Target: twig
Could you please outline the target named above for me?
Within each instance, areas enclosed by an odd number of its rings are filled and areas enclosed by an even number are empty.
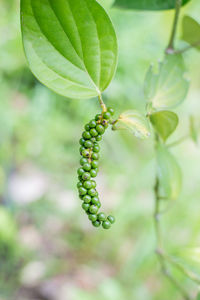
[[[176,34],[177,28],[180,12],[181,7],[182,3],[182,0],[176,0],[176,4],[175,13],[172,29],[169,42],[168,46],[166,50],[166,53],[169,54],[173,54],[174,52],[174,42]]]
[[[99,101],[102,111],[102,112],[106,112],[107,110],[105,103],[103,101],[101,94],[99,94],[98,97]]]

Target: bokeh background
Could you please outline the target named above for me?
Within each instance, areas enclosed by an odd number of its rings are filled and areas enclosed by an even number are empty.
[[[107,132],[102,147],[100,174],[97,180],[104,209],[116,216],[117,221],[110,231],[92,228],[81,208],[76,188],[77,177],[76,170],[79,165],[79,140],[84,124],[100,110],[97,99],[84,101],[66,99],[55,94],[39,83],[32,75],[25,60],[21,39],[19,19],[19,0],[0,0],[0,300],[133,300],[158,300],[181,299],[179,293],[162,276],[154,253],[155,245],[155,235],[153,225],[153,214],[154,202],[152,189],[155,175],[155,164],[152,138],[142,141],[127,132]],[[110,8],[111,1],[99,0],[107,8],[115,25],[119,42],[119,62],[116,76],[104,96],[106,104],[115,108],[117,115],[124,110],[134,108],[144,112],[145,102],[143,91],[143,83],[146,71],[151,63],[162,59],[171,28],[173,12],[146,12],[122,11]],[[200,192],[200,148],[189,140],[173,150],[183,171],[183,189],[180,198],[170,206],[170,210],[162,219],[166,248],[170,251],[187,246],[200,246],[200,221],[199,214]],[[200,54],[194,49],[184,55],[191,84],[188,96],[184,104],[176,109],[180,119],[178,130],[170,139],[171,143],[189,132],[189,116],[193,114],[200,125]],[[182,9],[182,14],[188,14],[199,19],[200,4],[198,0],[194,0]],[[198,290],[194,284],[179,273],[174,274],[194,296]],[[177,45],[184,46],[184,42],[178,41]],[[181,28],[177,35],[181,36]]]

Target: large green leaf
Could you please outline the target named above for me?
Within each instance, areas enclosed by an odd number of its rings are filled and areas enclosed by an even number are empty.
[[[176,1],[174,0],[116,0],[115,2],[115,6],[128,9],[145,10],[163,10],[174,9]],[[184,0],[182,1],[183,5],[190,1],[191,0]]]
[[[179,196],[181,190],[182,180],[182,174],[179,166],[175,158],[174,157],[163,144],[159,143],[157,147],[157,166],[158,176],[160,184],[160,196],[165,197],[165,198],[174,200],[175,199]]]
[[[150,115],[150,120],[153,125],[155,129],[163,140],[166,141],[169,136],[174,132],[178,124],[178,117],[174,112],[168,111],[159,111]]]
[[[153,66],[150,67],[146,75],[144,87],[144,92],[147,99],[152,105],[155,108],[162,109],[175,107],[183,101],[187,95],[189,84],[188,80],[184,78],[185,68],[183,59],[181,55],[166,55],[163,61],[158,66],[158,68],[153,68]]]
[[[146,117],[139,112],[134,110],[130,110],[125,112],[120,115],[118,120],[116,124],[113,126],[113,130],[117,130],[124,129],[131,131],[136,137],[144,139],[144,138],[148,138],[150,135],[149,123],[148,122]]]
[[[185,41],[191,45],[196,47],[196,49],[200,50],[200,24],[195,20],[192,17],[188,16],[184,16],[182,24],[183,29],[182,38]]]
[[[24,47],[27,58],[31,69],[34,75],[44,84],[54,91],[62,95],[72,98],[87,98],[96,96],[106,89],[110,82],[115,72],[117,60],[117,41],[115,32],[112,24],[107,14],[101,5],[94,0],[21,0],[21,23]]]

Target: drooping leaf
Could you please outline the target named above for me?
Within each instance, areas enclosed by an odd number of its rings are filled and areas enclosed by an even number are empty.
[[[196,124],[195,120],[193,116],[191,116],[190,119],[190,135],[195,144],[198,144],[198,133]]]
[[[182,177],[181,170],[175,158],[163,144],[159,143],[157,147],[157,168],[158,176],[160,184],[160,196],[165,197],[165,198],[174,200],[179,196],[181,189],[182,181]]]
[[[199,23],[194,19],[192,17],[185,15],[187,16],[184,16],[182,24],[182,31],[183,31],[182,35],[182,39],[188,43],[193,46],[197,49],[200,50],[200,23]]]
[[[121,114],[117,122],[113,127],[114,130],[125,129],[131,131],[136,137],[144,139],[144,138],[148,138],[150,136],[150,132],[149,125],[147,118],[139,112],[134,110],[130,110]]]
[[[151,102],[153,107],[159,109],[171,108],[176,106],[182,102],[185,98],[187,94],[189,86],[188,80],[184,78],[185,68],[183,59],[181,55],[166,55],[163,61],[158,66],[157,70],[151,66],[148,71],[146,75],[144,86],[144,93],[148,101]]]
[[[112,24],[107,14],[102,6],[94,0],[21,0],[21,25],[25,52],[31,69],[34,75],[45,85],[54,91],[62,95],[72,98],[77,98],[82,99],[96,96],[106,89],[110,82],[115,72],[117,60],[117,41],[115,32]]]
[[[115,2],[115,6],[122,8],[128,9],[145,10],[165,10],[174,9],[176,1],[174,0],[132,0],[116,0]],[[181,5],[185,5],[186,3],[190,1],[191,0],[183,0]]]
[[[178,117],[174,112],[168,111],[157,111],[159,112],[152,113],[150,116],[150,120],[153,125],[155,129],[163,140],[166,141],[169,136],[174,132],[178,124]]]

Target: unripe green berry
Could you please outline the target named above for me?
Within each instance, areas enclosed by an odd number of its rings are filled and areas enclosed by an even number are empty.
[[[81,176],[83,175],[85,171],[84,170],[83,168],[79,168],[77,171],[78,175]]]
[[[91,205],[89,209],[90,213],[95,214],[98,212],[98,207],[95,205]],[[109,221],[108,220],[108,222],[109,222]]]
[[[92,188],[96,188],[96,182],[93,180],[91,180],[92,186]]]
[[[92,222],[92,224],[94,227],[98,227],[102,224],[98,221],[94,221],[96,222]]]
[[[97,124],[95,120],[91,120],[89,124],[90,128],[95,128]]]
[[[102,140],[102,136],[100,135],[99,134],[96,138],[96,141],[101,141]]]
[[[87,212],[89,210],[90,206],[90,204],[84,202],[82,205],[82,208]]]
[[[90,156],[90,151],[87,149],[86,149],[82,151],[82,156],[87,158],[88,157]]]
[[[83,169],[86,171],[90,171],[91,169],[91,164],[90,163],[86,163],[83,165]]]
[[[97,217],[99,221],[105,221],[106,219],[106,215],[102,212],[98,214]]]
[[[91,158],[94,160],[98,160],[99,158],[99,154],[94,152],[93,151]]]
[[[101,206],[101,204],[99,200],[97,204],[96,202],[96,205],[99,209]]]
[[[89,203],[91,202],[91,197],[88,195],[86,195],[83,197],[83,201],[88,204]]]
[[[108,120],[112,117],[111,116],[110,112],[106,111],[108,112],[104,112],[103,117],[104,119]]]
[[[82,137],[79,141],[80,145],[83,146],[85,142],[85,139],[83,138]]]
[[[82,135],[83,138],[86,139],[86,140],[91,138],[91,135],[89,131],[84,131]]]
[[[78,179],[81,183],[82,181],[82,176],[80,175],[79,174]]]
[[[95,116],[95,120],[98,121],[101,119],[102,115],[100,114],[98,114]]]
[[[115,217],[111,215],[110,214],[107,218],[108,220],[111,224],[115,223]]]
[[[92,197],[96,196],[97,193],[95,189],[91,188],[88,190],[88,195],[90,195]]]
[[[113,108],[110,107],[106,110],[113,116],[115,112]]]
[[[89,214],[88,216],[89,220],[92,220],[90,221],[95,222],[97,219],[97,215],[95,214]]]
[[[91,177],[93,177],[93,178],[97,176],[97,171],[94,169],[93,168],[90,172]]]
[[[102,135],[103,133],[104,135],[105,130],[104,126],[103,126],[99,124],[99,125],[96,126],[96,130],[98,133]]]
[[[85,181],[83,184],[84,188],[89,189],[93,188],[92,187],[92,182],[89,180]]]
[[[82,182],[78,182],[77,184],[77,188],[79,188],[83,186],[83,183]],[[93,188],[93,185],[92,186]]]
[[[102,226],[104,229],[109,229],[111,227],[111,223],[107,220],[105,221],[103,221]]]
[[[108,121],[107,120],[103,120],[102,122],[102,126],[103,125],[105,129],[108,128]]]
[[[90,173],[89,172],[85,172],[84,174],[83,172],[82,178],[85,182],[86,181],[90,179],[91,177]]]
[[[83,154],[81,153],[85,150],[86,150],[84,146],[81,146],[79,149],[81,155]]]
[[[95,196],[91,198],[91,202],[96,205],[97,205],[98,201],[99,203],[99,198],[96,196]]]
[[[80,159],[80,163],[83,167],[84,164],[88,163],[88,159],[83,157]]]
[[[96,138],[94,137],[93,137],[89,140],[93,143],[97,142],[96,141]]]
[[[91,164],[92,168],[96,169],[98,167],[99,163],[99,162],[95,160],[91,162]]]
[[[94,152],[98,153],[100,150],[100,146],[98,145],[94,145],[93,150]]]
[[[95,128],[92,128],[90,131],[90,133],[92,137],[96,137],[98,134],[98,133]]]
[[[83,188],[85,187],[80,187],[79,190],[79,195],[81,195],[82,196],[87,194],[87,189]]]
[[[84,146],[86,148],[92,148],[93,144],[90,140],[86,140],[88,141],[85,141]]]
[[[85,128],[86,131],[89,131],[90,129],[90,128],[89,124],[86,124],[84,128]]]

